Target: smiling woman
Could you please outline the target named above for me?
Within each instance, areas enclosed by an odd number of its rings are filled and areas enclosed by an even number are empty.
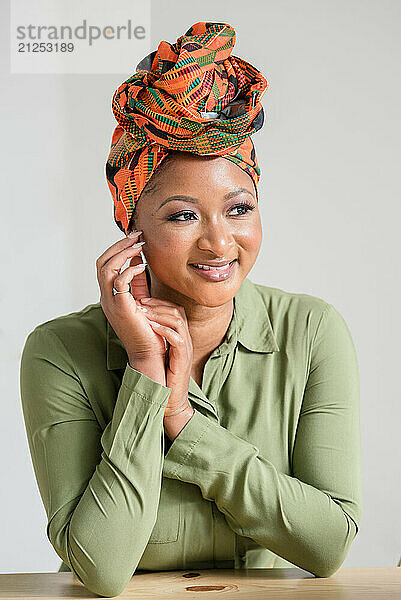
[[[142,231],[142,236],[146,243],[144,249],[151,279],[152,296],[172,301],[184,307],[189,324],[194,350],[194,363],[204,360],[223,338],[232,316],[233,298],[257,259],[262,239],[261,219],[251,177],[235,164],[221,157],[200,157],[188,152],[181,152],[174,155],[162,172],[155,172],[156,189],[144,189],[130,223],[130,228]]]
[[[251,135],[263,125],[263,109],[259,101],[268,84],[258,69],[231,54],[236,34],[229,24],[199,22],[172,44],[164,42],[137,66],[137,70],[114,94],[113,109],[118,121],[106,167],[117,226],[128,236],[112,245],[96,261],[101,301],[38,325],[27,337],[21,360],[21,396],[28,439],[38,485],[48,518],[47,536],[63,562],[59,570],[71,570],[89,590],[106,597],[120,595],[135,571],[299,566],[319,577],[328,577],[341,566],[359,529],[362,512],[358,361],[349,328],[335,306],[316,296],[291,292],[252,282],[247,276],[258,258],[263,238],[257,186],[260,174]]]

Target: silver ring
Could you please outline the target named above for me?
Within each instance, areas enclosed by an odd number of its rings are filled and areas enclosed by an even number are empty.
[[[130,293],[130,290],[120,291],[116,290],[113,286],[112,291],[113,295],[115,295],[119,293]]]

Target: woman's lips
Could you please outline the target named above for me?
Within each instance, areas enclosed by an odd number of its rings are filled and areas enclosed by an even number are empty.
[[[199,275],[205,279],[209,281],[220,281],[228,279],[234,271],[237,263],[237,258],[228,264],[226,268],[222,269],[214,270],[207,270],[196,267],[192,264],[188,265]]]

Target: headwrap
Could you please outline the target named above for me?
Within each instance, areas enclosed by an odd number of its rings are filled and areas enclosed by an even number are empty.
[[[113,95],[112,110],[118,123],[112,137],[111,147],[106,164],[106,178],[114,203],[114,220],[121,230],[127,234],[131,216],[142,191],[156,169],[171,150],[187,151],[200,155],[217,155],[232,161],[249,174],[253,180],[258,201],[257,186],[260,176],[254,145],[250,136],[263,126],[264,112],[260,100],[268,86],[268,81],[254,66],[230,54],[237,38],[234,29],[227,23],[197,22],[172,44],[161,40],[158,48],[139,62],[133,75],[119,86]]]

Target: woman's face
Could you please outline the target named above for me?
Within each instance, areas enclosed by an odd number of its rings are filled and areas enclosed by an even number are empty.
[[[182,295],[203,306],[220,306],[233,298],[255,262],[261,245],[262,235],[261,222],[253,182],[250,176],[234,163],[222,157],[203,157],[180,151],[156,178],[154,187],[149,181],[150,191],[145,190],[136,206],[134,228],[142,231],[142,239],[146,242],[143,249],[152,277],[152,295],[158,297],[160,292],[166,297],[180,301]],[[216,280],[206,279],[190,265],[194,263],[203,264],[209,261],[230,261],[234,259],[235,263],[230,276]]]

